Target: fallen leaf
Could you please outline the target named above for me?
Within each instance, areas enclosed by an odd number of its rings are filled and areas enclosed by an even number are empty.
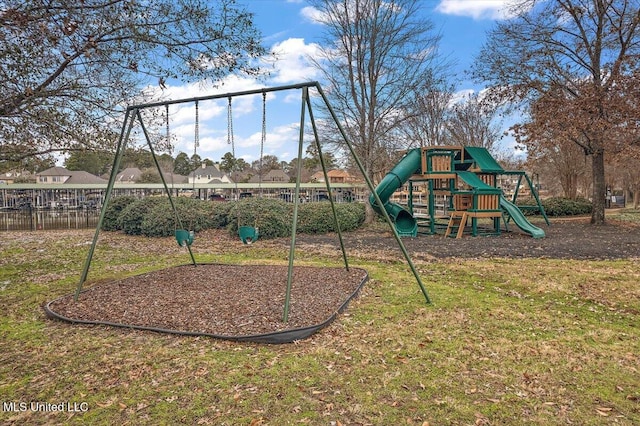
[[[101,408],[105,408],[110,407],[113,403],[114,401],[110,399],[103,403],[97,402],[96,403],[97,406]]]
[[[605,416],[603,417],[609,416],[612,410],[612,408],[608,407],[598,407],[597,406],[596,411],[600,416]]]

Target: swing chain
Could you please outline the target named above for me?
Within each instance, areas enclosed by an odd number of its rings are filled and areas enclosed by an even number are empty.
[[[195,116],[194,137],[194,155],[198,154],[197,153],[197,149],[199,145],[199,104],[197,100],[195,102]]]
[[[263,168],[263,157],[264,147],[266,140],[266,92],[262,92],[262,118],[261,141],[260,149],[259,170],[259,187],[260,193],[262,196],[262,190]]]
[[[232,154],[235,160],[235,151],[234,142],[233,129],[232,106],[232,98],[230,97],[228,98],[227,117],[227,143],[231,145],[232,149]]]
[[[173,148],[171,144],[170,127],[169,118],[169,104],[165,104],[166,122],[166,140],[167,146],[171,153],[173,150]]]
[[[232,178],[234,182],[236,195],[239,197],[238,182],[238,165],[235,154],[235,147],[233,129],[232,99],[232,96],[228,97],[227,118],[227,143],[231,145],[232,155],[232,159],[233,163],[231,168],[232,174]]]

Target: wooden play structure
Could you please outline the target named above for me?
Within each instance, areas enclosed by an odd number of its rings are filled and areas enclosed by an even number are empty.
[[[381,199],[385,200],[384,208],[395,221],[398,233],[403,236],[416,236],[420,227],[427,234],[435,234],[438,228],[446,226],[444,234],[448,236],[453,235],[460,239],[467,230],[474,236],[488,232],[478,227],[478,219],[488,219],[493,225],[488,233],[500,234],[502,219],[506,227],[511,219],[521,230],[535,238],[544,238],[544,231],[529,222],[519,207],[514,204],[523,177],[538,205],[528,207],[540,209],[545,220],[549,223],[534,187],[531,181],[524,171],[505,171],[485,148],[457,146],[434,146],[410,150],[380,183],[376,189]],[[498,175],[518,175],[517,187],[511,201],[507,200],[498,184]],[[388,199],[398,195],[398,191],[406,194],[406,207]],[[380,208],[372,202],[373,209],[379,212]]]

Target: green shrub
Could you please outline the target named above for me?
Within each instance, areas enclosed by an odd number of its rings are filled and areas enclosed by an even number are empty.
[[[547,199],[542,202],[548,216],[568,216],[590,214],[592,210],[592,203],[585,199],[581,198],[574,200],[558,197],[557,197]]]
[[[142,235],[142,224],[146,214],[157,205],[164,202],[168,203],[167,198],[151,197],[147,197],[135,201],[124,208],[121,212],[118,219],[118,227],[128,235]]]
[[[119,226],[119,218],[122,211],[124,209],[129,205],[138,200],[138,199],[132,196],[121,196],[119,197],[111,198],[108,203],[102,224],[101,229],[105,231],[116,231],[121,229]]]
[[[146,236],[155,237],[161,237],[174,235],[175,230],[181,226],[176,221],[175,215],[167,197],[162,201],[157,203],[148,211],[144,214],[140,227],[141,234]],[[183,229],[198,232],[212,227],[211,212],[211,203],[197,199],[183,198],[173,198],[174,204]]]
[[[220,229],[225,228],[229,225],[230,219],[232,212],[236,207],[234,202],[211,202],[211,215],[210,220],[212,228]]]
[[[533,198],[520,198],[515,203],[522,211],[525,216],[540,215],[540,209],[538,208],[536,200]],[[511,199],[508,200],[511,201]]]
[[[281,200],[265,198],[253,197],[227,203],[233,205],[229,207],[228,223],[227,228],[232,236],[236,236],[238,231],[238,226],[249,226],[258,228],[260,237],[265,239],[283,237],[290,235],[291,225],[291,205]]]
[[[327,202],[314,202],[299,205],[297,232],[311,234],[318,234],[337,231],[335,226],[335,222],[331,208],[331,204]],[[365,217],[365,208],[364,204],[358,203],[349,203],[347,204],[335,204],[337,218],[341,231],[349,231],[357,229],[364,223]]]
[[[556,217],[580,215],[590,214],[592,210],[592,203],[588,200],[581,198],[574,200],[562,197],[552,197],[541,201],[546,213],[548,217]],[[536,201],[533,199],[524,199],[517,202],[518,206],[536,206]],[[527,209],[523,210],[525,214],[533,215],[534,214],[540,214],[539,208]]]
[[[227,228],[232,236],[237,236],[238,226],[248,226],[257,227],[261,238],[267,239],[290,236],[291,230],[293,204],[277,199],[254,197],[228,202],[212,202],[186,198],[173,198],[174,203],[183,228],[196,232],[211,228]],[[150,197],[139,199],[132,197],[117,197],[110,202],[103,224],[102,230],[121,230],[130,235],[143,235],[151,237],[164,237],[173,235],[175,230],[180,226],[176,224],[175,215],[167,197]],[[315,202],[299,204],[297,229],[298,233],[318,234],[336,231],[330,202]],[[365,221],[365,206],[360,203],[334,204],[342,232],[358,229]]]

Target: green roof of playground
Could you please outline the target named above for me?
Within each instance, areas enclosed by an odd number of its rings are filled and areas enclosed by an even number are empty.
[[[484,194],[501,194],[501,189],[491,186],[482,181],[476,174],[471,172],[465,171],[459,171],[455,173],[462,179],[462,180],[473,188],[475,193]]]
[[[501,173],[505,171],[493,157],[486,148],[476,147],[464,147],[465,150],[469,157],[471,157],[475,162],[477,166],[482,172],[489,173]]]

